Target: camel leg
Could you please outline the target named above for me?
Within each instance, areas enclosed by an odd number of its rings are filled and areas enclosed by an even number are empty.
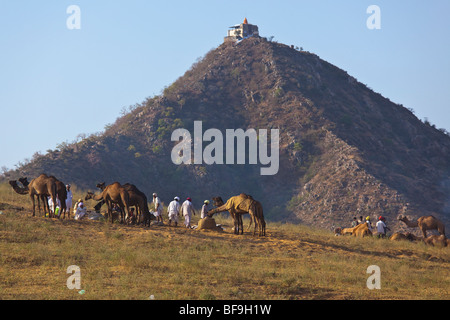
[[[137,204],[136,209],[135,224],[138,225],[140,220],[140,212],[141,212],[139,204],[138,206]]]
[[[250,207],[248,212],[250,216],[250,223],[249,228],[253,220],[255,224],[254,227],[253,235],[257,234],[256,233],[256,229],[258,228],[259,224],[255,213],[255,209],[251,207]]]
[[[241,233],[239,234],[243,235],[243,223],[242,214],[237,214],[238,228],[238,234]]]
[[[423,234],[425,240],[427,237],[426,229],[422,227],[420,227],[421,230]]]
[[[265,236],[266,234],[265,235],[266,224],[264,218],[263,212],[261,207],[259,207],[255,209],[257,211],[256,215],[259,223],[260,232],[260,236]]]
[[[39,213],[40,215],[40,202],[41,200],[43,205],[44,219],[46,216],[47,210],[49,210],[48,207],[48,203],[46,197],[47,196],[42,195],[38,195],[37,197],[38,199]]]
[[[234,227],[234,234],[239,234],[237,233],[238,231],[238,223],[236,214],[233,209],[229,209],[231,210],[228,210],[233,221]],[[218,212],[220,212],[219,210]]]
[[[35,215],[35,201],[33,193],[32,195],[31,193],[30,197],[32,201],[33,210],[32,213],[33,218]]]
[[[43,207],[44,217],[45,219],[46,215],[46,204],[45,199],[41,196],[38,195],[37,197],[38,203],[39,215],[41,214],[40,205],[41,199],[42,201]]]
[[[47,198],[45,197],[47,196],[43,196],[42,199],[44,206],[48,209],[46,209],[48,213],[49,219],[51,214],[51,213]]]
[[[60,214],[59,217],[65,220],[65,216],[66,208],[65,200],[63,201],[60,200],[61,202]],[[64,212],[64,217],[62,217],[62,215]]]
[[[42,214],[41,213],[40,201],[40,197],[38,195],[37,197],[38,211],[38,215]],[[34,195],[33,198],[34,200]]]
[[[112,205],[110,201],[108,200],[104,201],[106,202],[107,208],[107,213],[111,220],[111,224],[113,224],[113,218],[112,209]]]

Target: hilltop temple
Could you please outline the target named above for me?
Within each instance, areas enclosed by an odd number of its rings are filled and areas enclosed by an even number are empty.
[[[229,27],[228,33],[227,37],[224,38],[224,42],[233,41],[238,41],[248,37],[257,36],[259,36],[259,33],[258,26],[254,25],[248,23],[247,18],[245,18],[243,23]]]

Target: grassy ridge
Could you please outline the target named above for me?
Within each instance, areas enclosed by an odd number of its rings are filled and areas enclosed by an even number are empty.
[[[225,216],[216,217],[217,222],[223,224],[225,229],[224,233],[190,230],[165,226],[146,228],[90,221],[59,220],[30,217],[28,197],[5,194],[0,186],[0,209],[3,213],[0,217],[0,299],[147,299],[152,295],[157,299],[442,299],[449,299],[450,277],[450,249],[429,247],[415,243],[345,237],[336,237],[328,231],[311,229],[304,226],[268,223],[266,238],[253,237],[249,233],[237,237],[230,232],[231,221]],[[81,269],[81,284],[86,293],[82,295],[66,287],[67,277],[66,270],[69,265],[78,265]],[[381,290],[369,290],[366,286],[367,277],[366,270],[369,265],[378,265],[381,269]]]

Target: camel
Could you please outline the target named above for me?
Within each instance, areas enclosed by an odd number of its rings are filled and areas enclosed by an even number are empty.
[[[63,219],[65,219],[65,214],[67,210],[66,205],[67,194],[67,190],[65,184],[57,179],[57,178],[53,176],[49,176],[49,179],[51,179],[55,181],[56,186],[57,196],[61,203],[61,212],[62,214],[63,211],[64,215]],[[18,180],[26,187],[28,187],[30,183],[28,181],[27,177],[23,177]],[[46,197],[41,197],[44,203],[44,207],[46,204],[48,208],[48,202]],[[70,212],[69,210],[68,218],[70,219]],[[57,217],[60,218],[61,214]]]
[[[436,246],[445,247],[450,245],[450,243],[449,239],[447,239],[445,235],[432,235],[424,239],[425,244],[432,246]]]
[[[356,237],[359,237],[372,236],[372,232],[369,229],[367,223],[363,223],[351,228],[345,228],[341,229],[339,228],[334,232],[340,232],[341,235],[345,235],[347,234],[352,235]]]
[[[439,220],[433,216],[432,215],[428,216],[424,216],[420,217],[417,221],[410,221],[406,216],[400,215],[397,219],[405,223],[408,227],[413,228],[418,228],[422,231],[424,239],[428,238],[427,237],[427,230],[438,230],[439,234],[445,236],[445,225]]]
[[[32,201],[33,207],[32,216],[35,217],[35,196],[37,197],[39,210],[40,213],[40,199],[44,201],[44,217],[46,209],[47,197],[51,197],[53,202],[56,203],[57,187],[56,182],[56,178],[50,178],[45,174],[41,174],[40,176],[32,180],[26,187],[22,188],[18,187],[17,181],[9,181],[10,185],[12,186],[16,193],[23,195],[28,194]],[[49,218],[51,217],[51,213],[49,210]]]
[[[228,211],[233,219],[234,225],[234,233],[239,235],[239,231],[243,235],[243,227],[242,214],[250,214],[251,221],[250,222],[254,221],[255,225],[253,234],[256,234],[257,227],[259,231],[259,236],[265,236],[265,228],[266,224],[264,218],[263,211],[261,203],[255,200],[250,196],[245,194],[241,194],[238,196],[231,197],[225,204],[220,197],[213,198],[215,205],[219,207],[208,211],[207,216],[212,217],[216,213],[221,212]]]
[[[135,185],[128,183],[121,186],[128,192],[129,196],[129,206],[132,207],[134,206],[136,209],[136,220],[138,223],[143,220],[143,216],[151,216],[148,206],[148,201],[146,195],[138,189]],[[100,183],[96,186],[103,191],[106,187],[105,182]]]
[[[243,231],[243,225],[242,214],[236,214],[238,215],[233,214],[236,212],[232,211],[234,212],[230,212],[230,214],[234,222],[235,225],[237,221],[237,228],[236,225],[233,229],[236,234],[237,234],[236,230],[241,230],[241,234]],[[213,203],[216,207],[220,207],[224,205],[223,199],[220,197],[213,197]],[[251,217],[249,225],[247,229],[248,230],[249,230],[252,224],[252,217]],[[248,196],[244,194],[240,194],[246,197]],[[242,213],[245,214],[249,212],[247,212]],[[256,223],[255,226],[256,228]]]
[[[111,223],[113,223],[112,206],[113,202],[114,203],[118,204],[121,210],[121,222],[126,224],[128,219],[129,213],[129,195],[125,188],[119,183],[115,181],[115,183],[109,185],[105,187],[101,194],[95,196],[92,192],[88,192],[84,200],[94,199],[92,200],[99,201],[104,200],[108,207],[108,214],[111,218]],[[126,215],[124,215],[126,209]]]
[[[395,232],[394,234],[390,236],[389,240],[394,241],[402,240],[415,241],[422,241],[423,239],[422,237],[418,237],[413,234],[408,232],[406,233]]]

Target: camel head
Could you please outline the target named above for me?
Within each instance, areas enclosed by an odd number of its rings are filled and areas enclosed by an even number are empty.
[[[213,205],[217,207],[219,207],[223,205],[224,203],[222,198],[220,197],[214,197],[212,198],[213,202]]]
[[[95,186],[98,188],[102,190],[103,190],[107,187],[106,186],[105,182],[100,182],[102,183],[99,183]]]
[[[407,219],[407,217],[401,214],[397,216],[397,220],[402,221],[408,220]]]
[[[19,179],[19,183],[20,181],[24,187],[27,187],[29,184],[27,177],[22,177]]]
[[[85,201],[90,200],[88,199],[93,199],[94,195],[94,193],[88,191],[86,197],[85,196]]]
[[[15,192],[21,195],[27,195],[29,190],[28,187],[23,188],[19,187],[17,182],[16,180],[12,180],[8,182],[11,185]]]
[[[421,241],[422,239],[422,237],[415,236],[415,235],[409,232],[408,232],[404,235],[406,235],[406,239],[410,241]]]

